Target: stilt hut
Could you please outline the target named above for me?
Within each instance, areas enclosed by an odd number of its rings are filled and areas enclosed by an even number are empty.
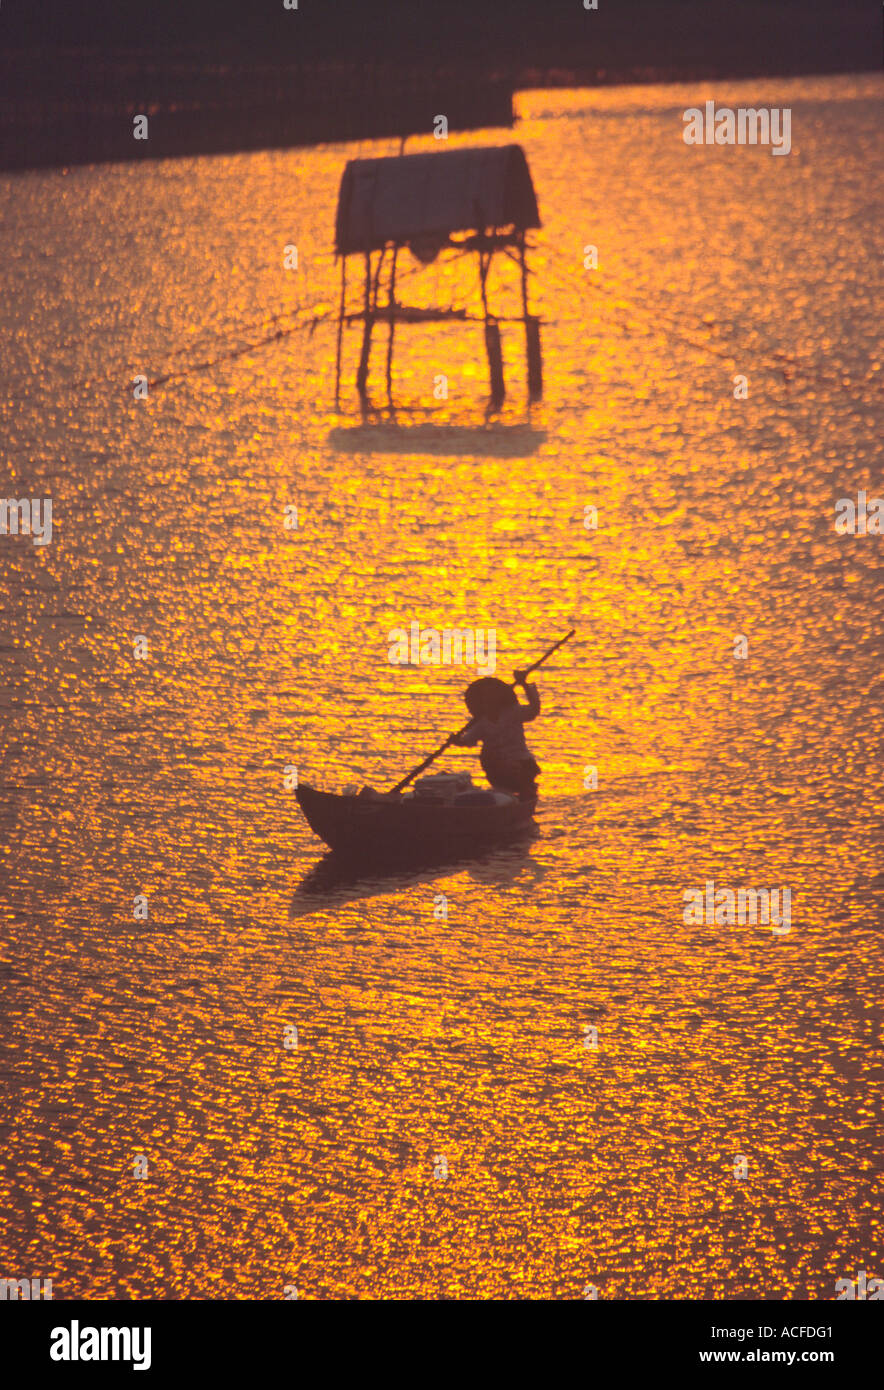
[[[363,334],[356,383],[361,399],[366,400],[372,334],[375,323],[388,323],[386,378],[388,399],[392,400],[392,361],[396,324],[468,318],[464,310],[409,308],[396,300],[397,258],[405,247],[421,262],[429,265],[443,250],[476,254],[492,399],[498,405],[505,395],[499,324],[489,307],[488,276],[494,254],[501,252],[517,260],[520,267],[529,395],[536,399],[543,393],[539,319],[528,312],[526,232],[541,225],[529,168],[521,146],[510,145],[348,161],[342,177],[336,219],[336,253],[342,260],[336,367],[336,405],[340,394],[342,336],[345,322],[363,321]],[[347,263],[350,256],[359,256],[363,263],[362,306],[358,312],[347,313]],[[388,270],[382,287],[382,269],[386,261]]]

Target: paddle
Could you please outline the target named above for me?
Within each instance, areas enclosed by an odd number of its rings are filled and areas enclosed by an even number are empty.
[[[416,777],[435,761],[452,744],[453,740],[465,733],[474,721],[472,719],[455,734],[449,735],[445,742],[416,767],[393,788],[389,794],[398,794]],[[524,669],[522,673],[526,679],[548,659],[552,654],[575,634],[576,630],[572,628],[566,635],[555,643],[536,661],[530,666]],[[511,681],[510,686],[515,687],[517,681]]]

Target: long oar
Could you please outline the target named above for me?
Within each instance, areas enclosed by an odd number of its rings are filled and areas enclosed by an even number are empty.
[[[455,734],[449,735],[443,744],[432,753],[405,777],[391,790],[390,794],[395,794],[400,792],[416,777],[421,773],[446,751],[456,738],[461,737],[475,720],[471,719]],[[575,634],[576,629],[571,629],[567,634],[555,643],[536,661],[530,666],[524,669],[523,674],[526,679],[533,672],[541,666],[552,654]],[[509,684],[514,687],[518,682],[514,681]]]

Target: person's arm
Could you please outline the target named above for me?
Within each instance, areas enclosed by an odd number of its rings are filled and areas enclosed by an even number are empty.
[[[451,744],[457,746],[473,746],[479,742],[480,738],[480,720],[476,719],[461,733],[453,735],[450,740]]]
[[[536,685],[526,683],[523,672],[518,671],[514,673],[516,684],[523,689],[528,698],[528,706],[519,706],[523,723],[533,721],[539,715],[541,708],[539,693]]]

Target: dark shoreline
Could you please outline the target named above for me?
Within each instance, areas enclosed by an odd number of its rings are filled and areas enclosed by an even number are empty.
[[[423,42],[412,33],[348,32],[332,44],[318,26],[301,28],[298,44],[235,46],[229,34],[175,48],[118,46],[7,48],[0,52],[0,169],[20,170],[101,162],[294,147],[431,133],[435,116],[445,113],[452,131],[513,125],[513,93],[525,89],[802,76],[873,71],[881,67],[881,10],[848,0],[842,9],[803,9],[774,1],[767,9],[748,3],[738,24],[730,14],[686,0],[663,11],[635,0],[596,24],[598,17],[570,11],[566,25],[544,26],[542,13],[522,2],[523,27],[493,29],[479,6],[470,31],[454,29]],[[149,116],[149,139],[134,140],[133,117]]]

